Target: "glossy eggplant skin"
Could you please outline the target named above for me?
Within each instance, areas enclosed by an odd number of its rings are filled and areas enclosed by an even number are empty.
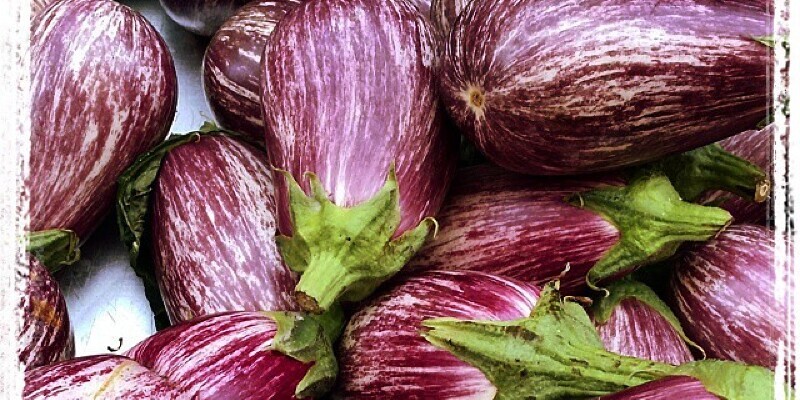
[[[291,173],[307,192],[311,189],[303,174],[311,172],[318,176],[334,204],[349,207],[371,199],[385,183],[391,166],[396,168],[401,219],[396,236],[416,226],[425,218],[434,215],[441,205],[455,168],[457,144],[455,135],[442,129],[443,119],[434,82],[433,32],[429,22],[412,3],[401,0],[386,0],[378,7],[368,0],[309,1],[296,8],[277,25],[266,45],[263,65],[262,102],[268,152],[273,165]],[[278,181],[279,232],[290,237],[292,230],[286,181],[282,179]],[[309,71],[327,71],[321,74]]]
[[[167,154],[161,166],[152,204],[151,232],[156,277],[171,323],[178,323],[203,315],[226,311],[245,311],[296,310],[297,306],[292,295],[298,276],[284,265],[275,243],[275,219],[274,178],[262,150],[238,138],[222,135],[212,136],[199,136],[197,140],[176,147]]]
[[[653,381],[637,386],[612,394],[600,397],[598,400],[669,400],[676,399],[699,400],[719,400],[719,398],[706,390],[702,383],[698,380],[694,378],[686,376],[674,376]]]
[[[610,175],[559,179],[532,177],[507,171],[495,166],[484,164],[458,170],[445,204],[437,217],[440,228],[438,235],[428,241],[406,267],[410,269],[425,269],[472,270],[505,276],[536,284],[542,284],[560,277],[562,290],[568,293],[582,290],[585,286],[586,273],[619,240],[619,231],[609,222],[594,212],[569,205],[563,200],[567,195],[604,186],[621,186],[625,182],[618,176]]]
[[[264,129],[260,99],[260,67],[263,50],[268,38],[278,21],[301,1],[297,0],[279,0],[277,1],[255,1],[241,8],[222,25],[212,38],[205,52],[203,63],[203,83],[206,97],[218,123],[223,127],[245,134],[258,141],[263,141]]]
[[[351,318],[342,337],[339,354],[340,366],[339,386],[335,395],[350,399],[416,399],[491,398],[497,390],[478,369],[460,360],[447,351],[435,347],[418,334],[423,319],[438,317],[484,320],[511,320],[527,316],[533,308],[539,293],[539,288],[513,280],[471,271],[432,271],[395,281],[387,290],[375,297]]]
[[[127,7],[110,0],[62,0],[46,9],[33,20],[31,36],[31,90],[32,94],[30,174],[26,183],[30,194],[30,231],[39,231],[53,228],[74,230],[83,241],[111,208],[114,199],[116,178],[142,153],[164,138],[174,117],[177,98],[177,81],[173,60],[162,38],[144,17]]]
[[[768,90],[772,51],[750,37],[770,35],[772,16],[750,5],[712,0],[602,0],[576,1],[502,0],[470,3],[457,20],[449,38],[440,70],[442,98],[456,124],[491,161],[510,170],[528,174],[555,175],[595,172],[648,162],[663,156],[693,149],[752,128],[765,117],[771,97]]]
[[[29,271],[25,293],[21,301],[20,307],[23,311],[23,322],[17,337],[20,361],[26,370],[71,358],[74,354],[74,340],[66,303],[56,281],[36,258],[30,256],[29,263]]]
[[[780,343],[787,329],[785,297],[776,295],[776,273],[773,265],[774,259],[775,239],[773,230],[762,226],[742,224],[731,226],[713,240],[701,246],[694,246],[677,261],[669,287],[669,296],[674,305],[674,309],[688,335],[706,351],[708,357],[742,362],[772,369],[776,366]],[[780,277],[783,286],[787,284],[786,277]],[[785,290],[793,290],[789,280]]]
[[[193,33],[204,36],[212,36],[222,24],[239,8],[248,3],[248,0],[161,0],[159,1],[169,17],[179,25]]]

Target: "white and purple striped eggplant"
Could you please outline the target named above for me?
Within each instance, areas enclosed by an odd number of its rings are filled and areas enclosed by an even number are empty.
[[[437,218],[440,224],[440,233],[426,244],[409,264],[409,268],[474,270],[502,275],[537,284],[560,278],[564,292],[575,293],[586,287],[587,281],[591,285],[666,257],[674,252],[682,240],[708,240],[731,221],[729,214],[720,209],[702,207],[682,202],[666,178],[659,176],[640,180],[627,186],[620,175],[594,176],[559,179],[535,177],[513,173],[491,165],[480,165],[459,170],[445,206]]]
[[[731,226],[714,240],[689,250],[677,261],[669,288],[670,296],[677,314],[690,337],[704,348],[709,357],[745,362],[775,369],[780,343],[787,330],[785,299],[775,295],[776,277],[774,266],[774,232],[762,226],[744,224]]]
[[[773,20],[766,10],[743,4],[710,0],[601,0],[579,1],[502,0],[489,2],[481,1],[469,3],[454,24],[441,65],[442,98],[456,124],[492,162],[521,173],[555,175],[603,171],[646,162],[668,155],[699,147],[752,128],[765,117],[771,97],[768,92],[772,52],[752,37],[769,35]]]
[[[703,383],[694,378],[686,376],[673,376],[650,382],[618,392],[613,394],[600,397],[598,400],[672,400],[676,399],[695,400],[719,400],[719,397],[707,391]]]
[[[32,96],[30,173],[26,184],[30,194],[30,231],[39,231],[53,228],[73,230],[83,241],[112,207],[116,179],[134,160],[137,156],[163,139],[174,117],[177,98],[177,81],[173,61],[164,41],[145,18],[128,7],[109,0],[62,0],[45,9],[33,20],[31,36],[31,88]]]
[[[540,291],[536,287],[509,279],[471,271],[433,271],[403,279],[392,288],[374,299],[352,317],[343,334],[339,353],[340,367],[339,384],[335,393],[349,399],[410,399],[492,398],[497,391],[479,370],[463,362],[445,350],[437,349],[418,334],[421,321],[428,318],[447,317],[470,319],[511,320],[527,316],[533,308]]]
[[[262,102],[268,152],[274,166],[284,171],[278,182],[278,245],[288,266],[302,274],[296,290],[302,308],[315,312],[327,309],[337,301],[360,301],[403,266],[436,227],[432,218],[442,203],[457,161],[457,142],[454,133],[442,129],[443,119],[434,80],[433,32],[429,22],[412,3],[402,0],[387,0],[376,3],[365,0],[326,0],[305,2],[283,18],[267,41],[262,68]]]
[[[27,285],[19,307],[23,310],[22,325],[18,333],[17,341],[19,348],[19,355],[20,361],[26,370],[45,365],[70,358],[74,355],[74,340],[67,310],[66,302],[57,284],[42,263],[34,257],[30,255],[29,264],[29,273],[26,279]]]
[[[161,0],[159,1],[169,17],[179,25],[191,32],[204,36],[212,36],[222,24],[241,7],[248,3],[248,0]]]
[[[268,0],[253,2],[241,8],[221,26],[209,43],[204,56],[203,65],[203,82],[207,100],[219,124],[224,127],[247,135],[255,140],[264,141],[264,127],[260,99],[260,67],[264,46],[275,25],[287,12],[301,2],[297,0]]]
[[[288,311],[298,309],[292,293],[298,277],[284,265],[275,243],[275,208],[273,175],[268,166],[264,151],[245,141],[238,135],[226,131],[208,130],[173,137],[139,158],[121,178],[118,202],[118,216],[123,238],[129,246],[133,266],[154,291],[156,283],[171,323],[183,322],[198,316],[225,311]],[[152,266],[145,260],[150,254],[138,255],[143,245],[152,250]]]
[[[695,360],[687,344],[697,346],[687,338],[676,316],[652,289],[641,283],[628,279],[613,283],[607,289],[611,295],[599,299],[593,306],[592,318],[606,350],[619,354],[677,365]]]
[[[67,400],[90,399],[107,400],[126,399],[187,400],[191,398],[181,394],[168,379],[126,357],[115,355],[100,355],[79,358],[34,369],[26,373],[23,400]]]

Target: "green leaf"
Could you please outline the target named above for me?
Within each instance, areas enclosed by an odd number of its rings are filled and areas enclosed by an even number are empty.
[[[620,239],[592,268],[587,275],[586,279],[588,286],[596,290],[599,282],[628,273],[639,267],[655,263],[673,255],[681,244],[687,241],[706,241],[715,236],[731,222],[732,218],[728,212],[720,208],[703,206],[682,201],[680,196],[663,173],[651,171],[635,178],[627,186],[596,189],[570,196],[566,200],[573,205],[591,210],[603,217],[615,226],[620,231]]]
[[[415,228],[406,232],[396,239],[392,238],[400,222],[400,211],[396,178],[392,165],[385,184],[373,198],[351,208],[337,206],[329,200],[326,192],[316,175],[308,172],[312,195],[307,195],[291,174],[282,170],[289,187],[290,213],[293,225],[293,237],[277,236],[277,244],[285,262],[292,270],[303,274],[296,288],[298,301],[304,310],[315,313],[323,312],[340,301],[360,301],[373,292],[379,285],[399,271],[422,245],[437,225],[432,218],[425,219]]]
[[[79,239],[73,231],[69,230],[55,230],[40,231],[29,233],[26,238],[26,251],[28,252],[46,267],[48,271],[52,274],[58,271],[65,266],[72,265],[80,259],[80,251],[78,247]]]

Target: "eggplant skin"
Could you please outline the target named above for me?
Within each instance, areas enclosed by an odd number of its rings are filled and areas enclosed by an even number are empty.
[[[410,399],[492,398],[497,391],[480,370],[462,361],[447,351],[435,347],[418,334],[421,320],[437,317],[484,320],[511,320],[529,316],[539,295],[539,288],[513,280],[471,271],[432,271],[396,280],[384,292],[375,297],[351,318],[343,334],[339,350],[340,374],[335,396],[350,399]]]
[[[434,27],[446,37],[448,36],[456,19],[460,14],[472,0],[433,0],[431,3],[431,19]]]
[[[56,282],[40,262],[35,258],[31,256],[29,260],[29,271],[25,293],[21,301],[21,308],[23,312],[23,323],[17,337],[20,361],[26,370],[45,365],[70,358],[74,355],[74,340],[67,309],[66,302]]]
[[[555,175],[603,171],[641,163],[699,147],[754,127],[765,117],[771,98],[768,92],[772,51],[749,37],[771,34],[772,16],[749,5],[711,0],[587,0],[502,0],[470,3],[456,21],[448,41],[440,72],[442,99],[455,123],[491,161],[507,169],[530,174]]]
[[[50,4],[51,4],[57,0],[32,0],[30,1],[31,5],[31,19],[33,19],[37,14],[43,10]]]
[[[619,231],[612,224],[593,212],[568,205],[563,199],[567,195],[604,186],[619,186],[625,184],[621,177],[610,175],[557,179],[522,175],[487,164],[459,169],[445,204],[437,217],[440,228],[438,235],[427,242],[406,267],[410,270],[421,269],[472,270],[505,276],[540,285],[560,277],[562,290],[569,294],[585,289],[585,275],[619,239]],[[569,263],[569,271],[564,273]]]
[[[262,102],[268,153],[274,166],[289,171],[307,192],[311,189],[303,174],[311,172],[317,175],[332,201],[338,206],[349,207],[371,199],[385,183],[391,166],[395,166],[399,192],[401,219],[396,236],[417,225],[426,217],[434,216],[443,201],[457,162],[458,138],[451,132],[442,129],[444,115],[439,103],[434,77],[435,56],[433,30],[429,22],[412,3],[404,0],[384,0],[378,7],[370,0],[306,1],[281,20],[268,40],[262,60]],[[292,232],[286,179],[278,179],[279,232],[289,237]]]
[[[159,0],[162,6],[170,18],[179,25],[193,33],[204,36],[212,36],[222,24],[239,8],[248,3],[248,0]]]
[[[275,243],[275,208],[273,175],[267,163],[265,152],[232,136],[201,136],[198,140],[176,147],[164,158],[156,186],[150,223],[156,276],[171,323],[182,322],[201,315],[225,311],[297,310],[293,293],[298,278],[283,262]]]
[[[787,325],[785,299],[775,295],[776,277],[773,264],[775,239],[771,229],[762,226],[742,224],[730,226],[715,239],[701,246],[695,246],[677,261],[669,287],[669,297],[687,335],[704,349],[709,357],[742,362],[775,369],[779,345],[785,334]]]
[[[206,50],[203,62],[203,83],[206,97],[218,123],[224,127],[245,134],[258,141],[263,141],[264,129],[260,99],[260,67],[263,50],[268,38],[278,21],[290,10],[301,2],[297,0],[255,1],[241,8],[222,25],[211,40]]]
[[[74,230],[83,241],[111,208],[116,191],[116,179],[135,160],[136,156],[163,140],[174,117],[177,98],[177,80],[173,61],[166,45],[154,28],[140,14],[111,0],[62,0],[47,8],[33,19],[31,37],[31,141],[30,170],[27,186],[30,193],[30,231],[39,231],[53,228]]]
[[[699,400],[719,400],[719,398],[706,390],[702,382],[694,378],[687,376],[673,376],[653,381],[612,394],[603,396],[597,400],[672,400],[676,399]]]
[[[98,355],[83,357],[38,368],[26,373],[23,400],[56,399],[68,400],[75,399],[153,399],[164,400],[187,399],[175,390],[172,384],[162,377],[131,359],[117,355]]]
[[[634,298],[628,298],[619,303],[605,324],[597,325],[597,331],[607,350],[619,354],[677,365],[689,362],[694,360],[690,350],[680,335],[661,314],[644,303]]]

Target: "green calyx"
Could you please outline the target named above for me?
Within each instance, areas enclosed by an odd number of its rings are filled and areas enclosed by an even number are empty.
[[[616,307],[624,300],[629,299],[634,299],[646,305],[661,315],[672,327],[684,342],[701,352],[705,358],[705,350],[687,337],[678,319],[667,305],[651,288],[644,284],[627,277],[606,287],[609,295],[601,298],[593,304],[592,311],[593,320],[598,324],[605,324],[608,320]]]
[[[770,193],[771,183],[766,173],[759,167],[726,151],[719,144],[712,144],[683,153],[668,157],[643,167],[638,168],[635,173],[651,173],[654,169],[662,172],[667,175],[676,190],[684,200],[693,201],[709,190],[722,190],[733,193],[741,197],[757,202],[764,202]]]
[[[565,200],[575,206],[588,209],[600,215],[616,227],[620,233],[619,241],[595,264],[586,276],[587,286],[599,290],[597,284],[607,279],[629,273],[639,267],[661,261],[674,254],[679,246],[685,241],[705,241],[715,236],[731,222],[732,218],[728,212],[720,208],[703,206],[682,201],[680,196],[663,173],[652,172],[635,177],[627,186],[595,189],[570,196]]]
[[[53,229],[55,230],[49,230],[33,232],[26,235],[26,250],[41,263],[52,274],[58,271],[65,266],[72,265],[80,259],[80,251],[78,247],[79,239],[73,231],[67,230]]]
[[[332,345],[338,338],[344,326],[345,318],[341,308],[336,307],[321,315],[313,315],[297,312],[289,312],[277,311],[263,313],[275,321],[277,326],[277,331],[269,348],[304,363],[314,363],[296,387],[294,395],[298,398],[317,398],[328,392],[335,382],[338,372],[338,366]]]
[[[731,362],[705,360],[674,366],[668,364],[624,356],[606,351],[587,314],[579,304],[561,298],[556,283],[550,283],[544,289],[531,316],[513,321],[468,321],[445,318],[423,320],[421,335],[433,345],[448,351],[463,361],[481,370],[497,389],[496,399],[582,399],[605,395],[654,380],[675,375],[687,375],[699,379],[712,393],[729,400],[772,399],[774,375],[768,369]]]
[[[277,243],[284,260],[291,269],[303,274],[296,288],[298,302],[305,311],[321,313],[340,301],[359,301],[367,297],[383,282],[400,270],[422,245],[431,233],[436,231],[437,225],[433,218],[426,218],[415,228],[394,239],[393,235],[400,223],[401,214],[396,176],[392,165],[385,184],[372,198],[358,205],[348,208],[338,206],[330,201],[326,192],[316,175],[308,173],[312,195],[308,196],[289,172],[282,171],[288,183],[290,210],[293,226],[293,237],[278,236]]]
[[[241,135],[230,131],[222,130],[212,123],[206,122],[198,131],[179,135],[172,135],[166,140],[147,152],[139,156],[136,160],[118,179],[118,189],[116,203],[117,221],[121,238],[129,250],[130,263],[137,275],[143,280],[146,296],[154,313],[157,328],[161,329],[169,325],[164,304],[158,288],[152,263],[149,257],[142,256],[141,251],[149,236],[147,225],[152,195],[164,157],[173,149],[187,143],[200,140],[204,137],[225,135],[243,139]]]

